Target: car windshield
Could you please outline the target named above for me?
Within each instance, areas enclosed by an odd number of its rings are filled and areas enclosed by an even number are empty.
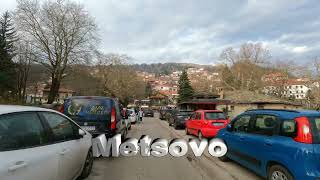
[[[205,119],[208,120],[212,120],[223,119],[227,119],[224,113],[220,112],[206,112],[205,115]]]

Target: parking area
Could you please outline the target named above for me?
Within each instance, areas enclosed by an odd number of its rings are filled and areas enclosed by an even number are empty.
[[[99,158],[95,159],[92,174],[86,179],[91,180],[120,179],[125,180],[173,179],[193,180],[196,179],[208,180],[217,179],[217,180],[224,179],[246,180],[251,179],[257,180],[262,179],[247,169],[231,161],[229,162],[222,162],[211,156],[206,152],[200,157],[195,157],[189,152],[187,156],[181,157],[179,158],[168,155],[162,158],[150,157],[143,157],[139,156],[131,157],[105,158]],[[157,113],[154,118],[148,117],[144,119],[142,124],[137,124],[133,125],[131,131],[129,131],[128,137],[140,138],[143,135],[148,135],[153,138],[164,138],[170,140],[176,138],[183,138],[187,140],[190,138],[197,138],[189,135],[185,135],[185,130],[176,130],[168,125],[168,123],[159,119]]]

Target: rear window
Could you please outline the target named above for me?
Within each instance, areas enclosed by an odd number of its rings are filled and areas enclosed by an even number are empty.
[[[70,99],[65,102],[64,110],[65,114],[76,120],[82,120],[80,119],[87,120],[99,120],[105,118],[106,115],[110,115],[111,113],[112,106],[113,102],[111,99]]]
[[[227,119],[223,112],[206,112],[205,115],[205,119],[210,120],[225,119]]]
[[[181,111],[177,113],[177,116],[189,116],[193,113],[191,112],[185,112]]]
[[[127,114],[129,115],[134,114],[134,110],[127,110]]]

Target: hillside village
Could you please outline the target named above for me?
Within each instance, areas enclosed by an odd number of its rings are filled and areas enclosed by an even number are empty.
[[[319,89],[319,82],[312,80],[311,78],[290,76],[282,72],[271,72],[261,76],[262,87],[257,91],[249,93],[251,97],[255,97],[257,102],[260,98],[251,93],[254,93],[261,97],[264,97],[264,101],[269,100],[273,102],[275,100],[285,102],[285,104],[290,104],[290,102],[295,105],[306,106],[309,108],[319,108],[318,104],[310,104],[311,95],[312,89]],[[222,98],[229,90],[222,85],[220,70],[213,71],[209,71],[203,68],[186,68],[190,81],[197,93],[211,94],[215,94]],[[171,100],[175,103],[178,96],[178,81],[182,71],[174,71],[167,75],[161,75],[157,77],[155,73],[144,72],[142,71],[137,71],[138,76],[151,85],[154,95],[150,97],[156,99],[167,98]],[[246,94],[246,95],[237,97],[233,96],[231,97],[236,101],[250,99],[246,93],[238,92],[240,94]],[[205,88],[201,88],[201,86],[197,86],[200,81],[202,85],[205,85]]]

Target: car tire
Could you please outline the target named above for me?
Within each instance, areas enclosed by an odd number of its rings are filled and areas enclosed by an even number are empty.
[[[274,165],[270,167],[268,171],[268,178],[266,179],[271,180],[275,179],[286,180],[294,180],[293,176],[291,174],[287,169],[280,165]]]
[[[177,126],[176,122],[173,122],[173,126],[175,130],[176,129],[177,131],[178,127],[178,124]]]
[[[198,139],[201,141],[203,139],[203,135],[201,131],[199,131],[198,134]]]
[[[186,135],[190,135],[190,134],[187,127],[185,127],[185,131]]]
[[[219,160],[223,162],[228,162],[230,159],[225,155],[217,158],[219,159]]]
[[[128,131],[126,127],[124,131],[124,132],[121,138],[122,138],[122,140],[126,139]]]
[[[85,162],[82,172],[78,179],[81,180],[85,179],[86,178],[91,174],[93,166],[93,159],[94,159],[92,150],[90,147],[90,151],[89,149]]]

